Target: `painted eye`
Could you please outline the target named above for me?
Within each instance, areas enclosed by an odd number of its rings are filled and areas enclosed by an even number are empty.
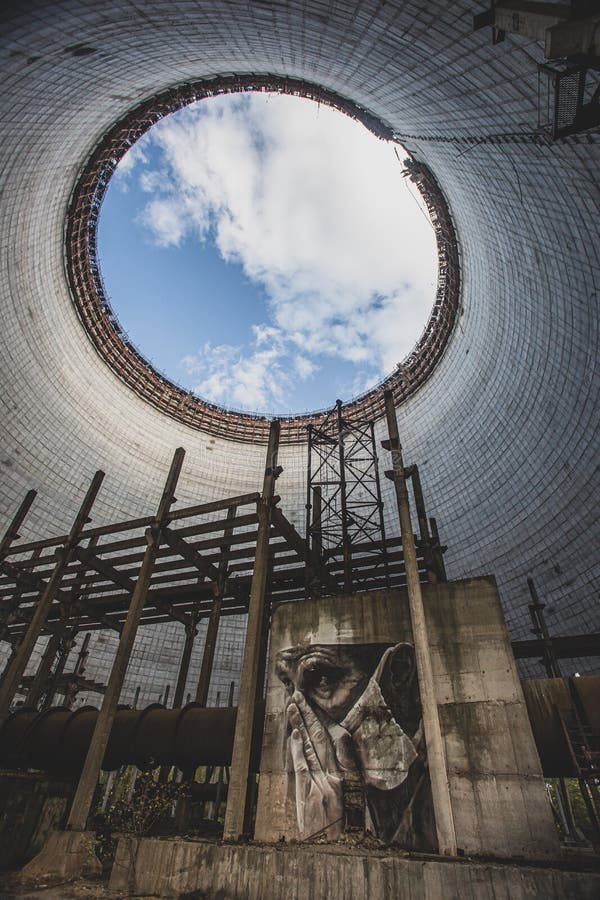
[[[305,677],[306,687],[310,690],[324,692],[331,691],[335,688],[341,677],[341,673],[339,669],[331,667],[318,666],[306,672]]]

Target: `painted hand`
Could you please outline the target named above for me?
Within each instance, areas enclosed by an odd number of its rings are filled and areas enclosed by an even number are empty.
[[[295,778],[297,820],[301,839],[320,833],[330,839],[336,839],[342,834],[344,818],[343,793],[343,780],[348,775],[354,776],[356,769],[349,746],[350,736],[339,726],[334,727],[333,735],[327,730],[300,692],[295,691],[287,708],[288,721],[291,728],[290,746]]]

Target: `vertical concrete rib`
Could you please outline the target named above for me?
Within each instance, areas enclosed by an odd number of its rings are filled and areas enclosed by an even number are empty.
[[[197,613],[194,611],[191,615],[190,620],[185,627],[185,639],[180,661],[180,665],[173,700],[173,709],[179,709],[183,705],[183,701],[188,675],[191,657],[195,638],[197,634]]]
[[[262,638],[264,622],[265,592],[269,568],[269,548],[272,504],[275,482],[278,474],[277,461],[280,428],[278,420],[271,422],[262,493],[258,511],[259,518],[254,569],[250,594],[248,619],[244,655],[240,684],[239,699],[231,767],[231,773],[224,826],[224,839],[235,840],[243,833],[246,810],[250,757],[261,655],[264,650]]]
[[[389,449],[392,457],[393,477],[400,521],[402,544],[407,583],[407,589],[416,659],[429,771],[431,780],[439,852],[443,855],[456,856],[457,848],[453,814],[450,796],[445,749],[441,733],[420,581],[402,455],[392,391],[385,391],[385,401],[389,440]]]
[[[219,573],[218,582],[215,587],[215,592],[207,629],[200,673],[196,694],[196,702],[205,706],[207,702],[215,655],[220,620],[223,595],[227,578],[228,566],[227,551],[230,545],[227,539],[231,537],[234,527],[231,523],[236,516],[236,507],[232,506],[228,509],[226,526],[224,530],[224,542],[221,547],[222,557],[219,563]]]

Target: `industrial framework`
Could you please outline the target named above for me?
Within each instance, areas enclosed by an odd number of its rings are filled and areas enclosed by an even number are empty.
[[[176,449],[155,515],[90,528],[92,508],[105,476],[100,470],[94,476],[68,534],[25,543],[18,535],[36,495],[28,492],[0,543],[0,612],[3,638],[13,645],[0,685],[0,762],[19,768],[25,764],[79,777],[67,824],[68,830],[83,831],[92,811],[100,770],[125,765],[179,765],[192,783],[196,765],[230,766],[224,836],[250,833],[254,802],[249,785],[255,785],[264,714],[263,697],[272,603],[301,601],[305,597],[404,587],[410,599],[421,595],[421,583],[447,580],[435,520],[427,517],[418,467],[404,467],[391,390],[384,396],[389,438],[381,446],[390,453],[392,468],[384,473],[394,482],[402,537],[388,538],[384,530],[373,422],[348,419],[338,401],[321,430],[311,430],[309,441],[309,532],[303,538],[279,508],[275,486],[282,469],[277,463],[280,422],[271,421],[262,490],[175,510],[176,487],[186,451]],[[178,621],[186,632],[170,711],[157,704],[140,711],[119,708],[119,699],[139,626]],[[237,711],[206,709],[220,620],[224,615],[248,614]],[[106,686],[83,679],[86,649],[85,641],[73,672],[65,672],[66,652],[78,632],[109,628],[121,636]],[[209,619],[194,703],[183,701],[197,626],[200,618]],[[80,687],[103,693],[101,709],[69,710]],[[40,636],[49,637],[35,676],[27,678],[23,675]],[[217,810],[224,791],[221,772],[216,786],[208,778],[200,790],[204,800],[215,795]],[[540,631],[532,651],[547,653],[549,637]],[[419,535],[414,535],[407,484],[411,484]],[[579,779],[585,788],[597,770],[579,767]],[[424,637],[423,624],[411,616],[413,640]],[[17,694],[26,695],[23,707],[10,714]],[[65,699],[62,707],[52,706],[59,692]],[[593,786],[589,797],[593,813],[596,797]]]
[[[151,539],[159,532],[156,515],[90,527],[92,506],[105,474],[97,472],[70,533],[33,541],[19,541],[19,533],[37,492],[27,494],[0,543],[0,639],[11,646],[11,656],[3,674],[5,681],[13,664],[19,662],[8,704],[19,689],[28,706],[46,708],[58,694],[70,706],[80,690],[102,693],[105,686],[84,677],[89,643],[85,638],[72,671],[64,671],[77,635],[105,629],[121,635]],[[302,536],[279,508],[279,497],[275,494],[269,512],[267,593],[269,604],[298,601],[308,597],[407,585],[401,537],[386,535],[373,422],[350,418],[339,401],[320,427],[309,425],[306,536]],[[159,546],[145,587],[139,625],[180,622],[186,634],[179,680],[172,703],[181,705],[194,639],[200,619],[208,619],[208,630],[196,701],[206,703],[221,617],[248,613],[259,530],[261,493],[254,492],[175,510],[168,508],[161,521]],[[422,583],[446,581],[444,554],[435,517],[428,517],[418,467],[415,463],[402,471],[410,488],[418,533],[414,535],[419,575]],[[597,633],[546,638],[536,632],[536,638],[512,643],[515,658],[545,657],[549,647],[556,658],[597,655],[600,644]],[[49,638],[36,676],[23,675],[30,655],[39,636]]]
[[[18,541],[18,533],[37,494],[28,492],[0,546],[0,639],[9,642],[13,651],[5,671],[6,710],[20,684],[28,706],[48,707],[60,693],[70,705],[79,689],[102,692],[104,686],[83,678],[88,644],[83,645],[74,671],[66,674],[65,664],[78,634],[106,628],[122,635],[131,603],[144,568],[149,544],[160,533],[151,569],[144,577],[143,602],[139,610],[138,625],[179,622],[186,631],[185,661],[175,692],[174,705],[181,705],[193,642],[200,618],[209,621],[197,702],[206,703],[220,618],[247,613],[254,571],[262,497],[256,492],[175,510],[170,508],[159,518],[150,516],[89,528],[92,505],[105,476],[97,472],[69,534],[28,542]],[[309,490],[324,500],[320,514],[315,509],[305,539],[278,507],[279,497],[275,495],[269,509],[267,595],[269,604],[301,600],[306,596],[404,586],[406,582],[401,539],[385,535],[373,423],[348,420],[339,403],[325,421],[325,427],[309,433]],[[442,548],[426,527],[417,540],[419,568],[424,581],[429,577],[427,561],[435,556],[443,570]],[[36,640],[44,634],[49,640],[35,677],[23,675]],[[420,486],[415,494],[420,523],[425,513]]]
[[[0,564],[0,638],[16,647],[26,632],[42,596],[52,586],[52,596],[45,622],[39,633],[56,637],[55,654],[61,656],[60,641],[72,641],[75,632],[107,629],[120,633],[146,548],[146,530],[153,525],[152,516],[81,530],[73,539],[66,535],[4,547]],[[257,534],[259,493],[250,493],[172,512],[168,517],[141,618],[141,624],[154,625],[174,620],[186,627],[211,614],[218,599],[219,617],[247,613]],[[269,540],[270,568],[269,593],[274,603],[303,599],[306,594],[307,569],[310,583],[319,582],[325,591],[337,593],[344,589],[344,563],[332,552],[317,560],[307,552],[305,541],[277,505],[273,507]],[[399,588],[403,583],[403,565],[400,540],[395,538],[383,539],[388,556],[385,574],[380,571],[378,558],[382,551],[382,541],[377,541],[377,554],[367,566],[363,561],[360,582],[368,590],[387,585]],[[57,556],[69,555],[61,566],[60,580],[56,578]],[[366,535],[362,541],[364,553],[372,548]]]
[[[103,138],[80,176],[72,196],[67,222],[66,261],[73,299],[79,316],[96,350],[119,377],[141,397],[163,412],[191,427],[231,439],[247,442],[266,442],[269,431],[269,417],[236,412],[205,401],[176,385],[154,368],[144,357],[122,329],[105,293],[97,253],[97,228],[101,205],[110,179],[120,160],[135,142],[154,124],[165,116],[197,100],[232,92],[251,91],[277,92],[304,97],[327,104],[360,121],[380,139],[394,140],[393,130],[367,110],[332,92],[300,79],[270,75],[235,76],[231,75],[184,84],[159,94],[138,106],[116,124]],[[346,404],[347,415],[365,420],[376,419],[384,414],[383,389],[392,390],[397,405],[426,381],[443,354],[453,329],[459,305],[460,287],[458,246],[451,215],[446,200],[433,174],[423,163],[407,160],[405,172],[415,182],[426,203],[436,237],[438,252],[438,282],[433,309],[423,333],[410,353],[381,384]],[[320,426],[328,416],[325,411],[281,419],[281,442],[286,443],[303,442],[308,424]]]
[[[0,589],[5,621],[4,636],[15,642],[0,685],[0,725],[6,722],[37,641],[44,632],[51,636],[26,699],[27,706],[50,705],[56,688],[58,641],[71,638],[82,627],[115,628],[120,638],[69,816],[68,828],[77,831],[85,828],[117,715],[120,696],[139,625],[172,619],[182,623],[187,633],[172,706],[181,708],[197,621],[207,615],[209,620],[196,701],[206,707],[220,617],[227,612],[247,612],[247,624],[232,761],[233,780],[230,785],[225,831],[243,827],[253,807],[247,796],[252,739],[259,716],[255,711],[263,690],[272,603],[300,599],[319,581],[329,595],[345,589],[348,570],[344,560],[326,564],[307,550],[307,543],[279,509],[274,485],[282,470],[277,461],[281,423],[274,419],[270,424],[262,492],[228,498],[175,511],[177,485],[185,454],[184,448],[176,449],[155,515],[96,528],[86,528],[105,473],[96,472],[67,536],[19,544],[19,531],[34,500],[35,491],[28,492],[0,544]],[[386,565],[384,584],[393,588],[405,584],[409,592],[419,590],[420,572],[410,519],[398,434],[388,442],[394,465],[393,479],[404,498],[405,514],[401,521],[401,553]],[[375,558],[370,575],[367,568],[361,572],[364,587],[380,587],[381,575]],[[384,398],[388,414],[396,418],[390,390]]]
[[[319,425],[308,425],[306,528],[307,551],[314,560],[341,571],[344,592],[391,586],[397,564],[403,560],[401,548],[386,537],[374,422],[357,417],[344,408],[339,399],[335,406]],[[428,519],[417,466],[413,465],[404,471],[406,480],[411,482],[419,532],[415,537],[420,575],[424,581],[446,581],[443,557],[446,548],[440,545],[436,519]],[[309,595],[319,595],[321,587],[318,583],[308,584]],[[392,471],[385,471],[385,476],[393,479]],[[384,448],[389,450],[389,441],[383,441]]]

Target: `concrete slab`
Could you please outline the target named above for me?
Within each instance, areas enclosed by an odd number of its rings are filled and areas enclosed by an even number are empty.
[[[282,845],[272,846],[215,844],[177,840],[120,838],[109,889],[135,895],[157,894],[165,898],[178,898],[185,892],[208,898],[225,897],[229,900],[371,900],[390,896],[398,900],[503,900],[521,898],[531,900],[595,900],[600,894],[600,874],[512,864],[502,865],[471,860],[450,860],[446,858],[410,858],[398,851],[368,851],[336,845]]]

